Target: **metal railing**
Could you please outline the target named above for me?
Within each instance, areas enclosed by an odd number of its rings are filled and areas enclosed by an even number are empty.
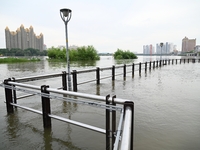
[[[134,111],[134,104],[132,101],[124,99],[116,98],[116,96],[110,97],[110,95],[104,96],[93,95],[89,94],[56,89],[51,88],[47,85],[38,86],[16,82],[16,80],[10,78],[5,80],[0,86],[5,87],[5,93],[7,112],[9,114],[14,112],[14,107],[19,107],[19,108],[39,114],[43,116],[43,124],[44,128],[51,128],[51,118],[64,122],[68,123],[84,128],[100,133],[105,134],[106,136],[106,149],[108,150],[112,149],[116,150],[120,149],[127,150],[132,150],[133,148]],[[106,113],[105,120],[105,129],[94,126],[76,121],[59,116],[51,113],[51,103],[50,99],[60,100],[74,103],[87,105],[92,107],[96,107],[100,108],[105,109]],[[28,107],[17,104],[17,100],[23,97],[17,97],[17,91],[27,93],[30,95],[36,95],[41,97],[41,101],[42,111],[38,110]],[[116,130],[116,111],[120,112],[120,117],[118,125]]]
[[[92,82],[96,82],[97,85],[100,84],[100,81],[106,79],[110,78],[115,81],[115,77],[118,76],[123,76],[124,79],[128,73],[131,73],[134,78],[134,76],[136,71],[140,72],[139,73],[139,76],[141,76],[142,69],[143,71],[144,69],[146,74],[148,68],[149,70],[164,66],[165,65],[174,64],[178,64],[178,60],[180,63],[189,63],[191,60],[194,64],[196,61],[200,62],[200,59],[167,59],[165,60],[160,60],[147,62],[141,63],[134,63],[126,65],[127,64],[109,67],[99,68],[99,67],[91,69],[81,70],[74,70],[71,72],[72,76],[73,84],[73,91],[77,92],[78,90],[78,85],[86,84]],[[64,70],[62,73],[49,74],[45,75],[34,76],[28,77],[18,78],[14,79],[18,82],[24,82],[38,80],[51,78],[58,77],[62,77],[62,87],[58,88],[60,89],[67,90],[67,80],[68,72],[67,74]],[[93,78],[88,80],[82,81],[78,83],[78,75],[81,74],[89,73],[92,72],[96,73],[96,77]],[[111,71],[110,75],[103,76],[102,77],[100,72],[107,70],[111,70]],[[116,69],[122,69],[120,68],[124,69],[120,72],[116,73]],[[126,70],[129,69],[129,71]]]

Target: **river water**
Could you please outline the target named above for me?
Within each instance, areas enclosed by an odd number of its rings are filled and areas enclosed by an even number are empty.
[[[120,98],[133,100],[135,105],[134,120],[134,150],[200,150],[200,108],[199,110],[200,103],[200,63],[179,63],[177,64],[166,65],[160,68],[153,69],[145,74],[143,69],[141,76],[136,71],[134,78],[129,72],[124,80],[122,76],[116,76],[116,79],[113,83],[110,78],[102,80],[100,85],[98,86],[93,82],[78,86],[78,92],[94,94],[105,96],[108,94],[115,95]],[[43,128],[42,116],[19,108],[14,111],[14,114],[7,114],[5,102],[4,89],[0,86],[0,150],[42,149],[51,150],[57,149],[88,150],[100,150],[105,149],[105,135],[52,119],[52,130]],[[69,103],[56,100],[51,100],[51,107],[52,113],[60,116],[96,126],[101,128],[105,128],[105,111],[98,108],[89,107],[78,104]],[[66,70],[66,63],[50,62],[44,59],[43,61],[31,63],[0,64],[0,80],[2,81],[10,77],[26,77],[36,75],[55,73],[59,73]],[[114,65],[126,64],[158,60],[160,57],[152,56],[141,56],[136,60],[120,61],[116,61],[110,56],[102,56],[100,61],[92,62],[72,62],[71,66],[71,70],[81,70],[98,67],[110,67]],[[36,96],[18,100],[18,104],[40,110],[41,110],[41,98]],[[54,88],[61,87],[61,79],[47,79],[40,81],[28,82],[34,85],[49,85]],[[90,73],[86,74],[78,74],[78,82],[86,81],[95,78],[95,73]],[[101,71],[101,76],[106,76],[111,75],[111,70],[106,71]],[[167,56],[162,59],[180,59],[180,56]],[[116,72],[121,73],[122,69],[116,69]],[[127,68],[128,72],[132,68]]]

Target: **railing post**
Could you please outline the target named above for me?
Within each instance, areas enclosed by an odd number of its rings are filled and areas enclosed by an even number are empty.
[[[185,57],[184,59],[184,65],[185,63]]]
[[[16,90],[12,90],[13,92],[13,101],[16,105],[17,103]],[[13,80],[11,81],[15,82],[15,78],[13,76],[12,78]],[[15,85],[11,85],[14,87],[15,89]],[[15,108],[17,108],[16,106]]]
[[[189,57],[188,59],[188,64],[189,62]]]
[[[132,76],[134,76],[135,64],[133,62],[132,67]]]
[[[76,92],[77,92],[77,71],[75,70],[74,69],[72,73],[73,79],[73,91]]]
[[[160,60],[160,62],[159,66],[161,67],[161,64],[162,60]]]
[[[158,59],[156,62],[156,67],[158,67]]]
[[[172,59],[172,66],[174,62],[174,59]]]
[[[112,69],[112,80],[115,80],[115,66],[113,64]]]
[[[116,125],[116,111],[114,110],[112,110],[112,150],[114,147],[115,139]],[[112,98],[112,105],[115,106],[116,106],[116,103],[114,102],[114,98],[116,98],[116,96],[115,94]]]
[[[149,63],[149,70],[151,70],[151,60]]]
[[[155,61],[153,61],[153,70],[155,67]]]
[[[147,71],[147,62],[145,62],[145,74]]]
[[[123,76],[125,79],[126,75],[126,64],[124,64],[123,69]]]
[[[67,90],[67,80],[66,77],[67,79],[67,75],[66,71],[62,71],[62,82],[63,90]]]
[[[108,109],[106,109],[106,150],[110,150],[110,130],[111,132],[110,127],[110,110]],[[107,95],[106,98],[106,105],[110,105],[109,104],[109,101],[108,100],[110,96],[111,95]],[[106,106],[108,107],[110,106]]]
[[[49,114],[51,114],[50,102],[50,98],[48,97],[44,97],[42,94],[41,98],[42,102],[42,108],[43,120],[43,124],[44,128],[51,128],[51,117],[50,119]],[[44,85],[42,86],[41,87],[41,93],[45,94],[49,94],[49,93],[46,89],[50,87],[45,85]]]
[[[180,60],[180,65],[181,63],[181,58]]]
[[[195,63],[195,59],[193,59],[193,63]]]
[[[177,58],[176,60],[176,65],[177,63]]]
[[[100,84],[100,68],[98,66],[96,69],[96,84]]]
[[[13,113],[14,112],[13,105],[10,104],[13,102],[12,95],[12,89],[9,89],[5,87],[5,93],[6,101],[7,113]],[[4,84],[10,86],[12,85],[8,84],[8,81],[11,81],[10,77],[9,79],[4,80]]]
[[[141,61],[139,64],[139,76],[141,76]]]
[[[169,58],[168,63],[170,66],[170,60]]]

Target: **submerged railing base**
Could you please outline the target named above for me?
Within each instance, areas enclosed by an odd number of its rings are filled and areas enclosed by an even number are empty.
[[[88,94],[55,89],[51,88],[47,85],[37,86],[21,83],[16,82],[16,80],[8,79],[4,80],[4,83],[1,84],[5,89],[6,105],[8,114],[14,113],[14,106],[43,116],[43,124],[44,128],[51,128],[52,124],[51,123],[51,118],[64,122],[78,126],[84,128],[106,135],[106,150],[112,149],[116,150],[120,148],[122,149],[133,150],[133,138],[134,120],[133,116],[134,108],[134,103],[129,100],[116,98],[116,95],[111,98],[110,95],[105,96],[107,97],[101,96]],[[51,114],[51,108],[50,103],[52,98],[56,98],[61,99],[65,101],[71,101],[69,102],[84,104],[93,107],[97,107],[102,108],[106,110],[105,125],[106,129],[101,129],[101,128],[86,124],[59,116]],[[29,95],[33,95],[40,96],[42,105],[42,111],[31,108],[17,104],[17,91],[28,93]],[[116,111],[120,111],[120,118],[117,129],[116,131]],[[89,101],[83,100],[78,98],[85,98],[91,100]],[[112,113],[112,119],[110,119],[110,113]],[[99,101],[106,103],[104,104],[100,104]],[[22,97],[19,97],[19,99],[25,98],[26,96]],[[65,98],[68,97],[76,97],[74,98]],[[110,126],[112,122],[112,127]],[[112,139],[112,142],[109,140]]]

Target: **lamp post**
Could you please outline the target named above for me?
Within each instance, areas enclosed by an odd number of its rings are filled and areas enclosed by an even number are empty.
[[[70,64],[69,56],[68,43],[68,34],[67,25],[70,19],[71,19],[72,11],[69,9],[63,8],[65,9],[60,9],[60,15],[63,21],[64,21],[66,33],[66,55],[67,59],[68,71],[68,87],[71,92],[71,79]]]
[[[163,43],[160,43],[161,50],[160,61],[162,58],[162,51]]]

